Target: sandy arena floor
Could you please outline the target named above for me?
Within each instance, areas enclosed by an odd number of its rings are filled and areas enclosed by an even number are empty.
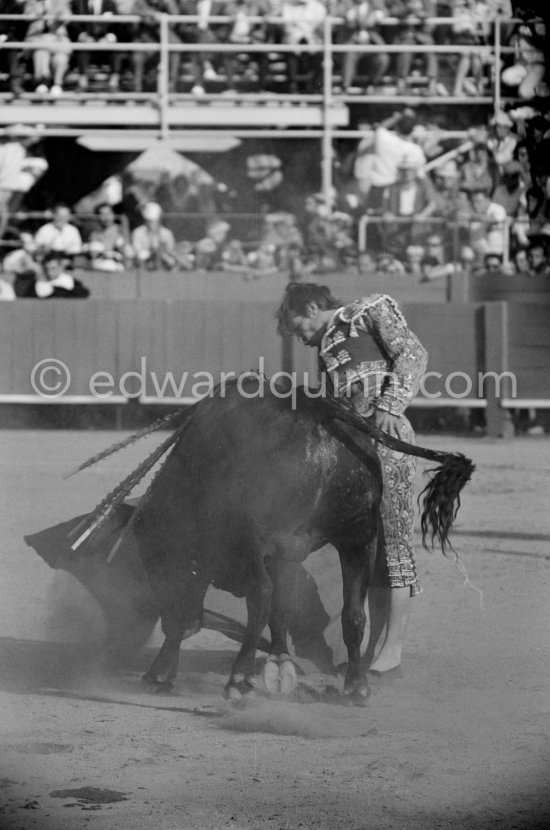
[[[101,630],[101,616],[92,598],[67,574],[51,571],[23,541],[22,536],[91,509],[147,449],[141,445],[65,482],[61,476],[116,437],[106,432],[0,432],[1,497],[4,526],[0,548],[0,830],[116,830],[299,830],[333,830],[547,828],[550,824],[549,576],[550,572],[548,480],[550,471],[550,438],[532,437],[507,442],[422,435],[418,441],[433,448],[461,450],[474,459],[478,470],[465,493],[454,540],[472,583],[483,592],[483,601],[441,553],[418,553],[424,593],[415,603],[401,679],[388,688],[374,689],[367,709],[350,709],[324,703],[299,704],[259,698],[244,711],[229,711],[220,695],[236,645],[217,633],[205,632],[185,642],[177,688],[172,696],[150,696],[139,686],[139,677],[154,653],[149,648],[130,670],[111,678],[97,676],[84,664],[79,640],[88,640]]]

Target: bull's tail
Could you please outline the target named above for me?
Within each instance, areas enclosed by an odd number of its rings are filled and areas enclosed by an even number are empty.
[[[346,401],[333,401],[325,399],[331,418],[344,422],[356,429],[369,435],[373,440],[399,452],[437,462],[439,466],[427,472],[434,474],[418,498],[422,500],[421,529],[423,546],[427,547],[428,536],[433,547],[437,540],[445,554],[450,547],[449,535],[460,505],[460,493],[471,477],[475,469],[473,462],[461,453],[446,453],[411,444],[391,436],[358,415]]]

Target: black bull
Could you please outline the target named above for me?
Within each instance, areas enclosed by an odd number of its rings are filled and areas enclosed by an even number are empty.
[[[357,702],[363,702],[367,693],[366,673],[359,654],[365,626],[365,598],[375,562],[379,538],[379,506],[383,481],[373,439],[442,463],[425,492],[422,525],[424,538],[429,531],[445,547],[459,499],[459,492],[473,470],[471,462],[463,457],[414,448],[382,434],[359,418],[343,403],[310,399],[301,391],[294,410],[289,401],[268,393],[255,396],[249,384],[246,397],[235,384],[222,395],[202,401],[186,413],[172,419],[179,427],[163,446],[172,451],[130,520],[157,604],[165,642],[145,677],[156,684],[170,684],[176,676],[180,645],[185,633],[202,621],[204,596],[210,583],[246,599],[248,621],[226,690],[231,697],[238,697],[253,687],[255,651],[264,627],[269,624],[274,655],[286,654],[289,610],[288,572],[320,545],[331,543],[339,553],[343,580],[342,630],[349,658],[344,692]],[[129,490],[120,485],[92,515],[100,522]],[[128,480],[134,486],[160,455]],[[86,549],[76,557],[88,556]]]

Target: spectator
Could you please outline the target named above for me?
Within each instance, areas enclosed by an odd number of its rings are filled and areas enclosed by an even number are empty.
[[[16,295],[14,289],[10,283],[0,277],[0,301],[12,301],[16,299]]]
[[[160,14],[177,15],[181,13],[175,0],[136,0],[131,13],[141,17],[141,21],[132,25],[133,40],[138,43],[160,44]],[[150,52],[144,51],[132,51],[131,56],[134,72],[134,90],[141,93],[144,88],[144,78],[148,63],[154,62],[157,67],[159,59],[159,50]],[[181,54],[173,51],[170,55],[169,77],[170,89],[176,90],[181,60]],[[181,44],[181,39],[173,27],[170,27],[168,35],[169,43]]]
[[[154,202],[149,202],[144,205],[142,212],[144,223],[136,228],[132,233],[132,244],[138,264],[144,265],[149,269],[164,268],[170,270],[177,265],[177,259],[175,254],[176,246],[174,236],[171,230],[162,225],[162,210],[159,204]]]
[[[196,265],[197,269],[202,270],[214,270],[223,268],[223,254],[227,247],[227,239],[230,229],[229,223],[222,219],[213,219],[208,224],[207,233],[205,237],[198,241],[195,247]]]
[[[334,11],[336,15],[345,17],[344,43],[362,45],[379,45],[384,46],[385,42],[378,28],[378,21],[389,15],[383,0],[343,0]],[[365,92],[371,93],[374,87],[379,85],[388,69],[390,62],[390,56],[382,49],[379,53],[367,55],[352,51],[347,52],[344,57],[343,70],[343,85],[346,92],[352,91],[354,80],[358,69],[362,66],[366,69],[368,77],[368,85]]]
[[[506,222],[507,218],[505,208],[491,201],[489,194],[484,191],[473,192],[472,198],[473,216],[470,228],[470,237],[471,245],[479,259],[489,253],[494,253],[502,255],[505,253],[507,235],[506,230]]]
[[[475,96],[483,94],[483,82],[482,75],[483,67],[482,58],[478,51],[478,47],[486,44],[479,14],[481,5],[473,0],[456,0],[453,10],[453,42],[458,45],[467,46],[473,46],[472,51],[460,54],[453,89],[453,96],[459,97],[465,94]]]
[[[522,168],[518,161],[512,161],[503,166],[501,178],[501,182],[495,189],[492,195],[492,201],[503,206],[508,216],[513,218],[517,216],[520,206],[525,200],[525,188],[521,178]]]
[[[0,240],[3,236],[9,220],[9,213],[17,210],[24,195],[47,168],[47,161],[30,155],[30,147],[37,141],[37,134],[34,129],[25,125],[20,124],[9,127],[4,130],[4,139],[0,146]]]
[[[80,299],[88,297],[90,292],[84,285],[71,274],[66,271],[67,258],[60,251],[51,251],[45,257],[43,263],[44,275],[36,281],[34,286],[35,296],[39,299],[62,298],[71,298]]]
[[[514,271],[516,275],[523,276],[531,276],[531,272],[527,250],[523,248],[517,250],[513,258]]]
[[[549,276],[548,250],[544,242],[540,241],[533,241],[530,246],[527,254],[531,275],[536,276]]]
[[[531,163],[530,158],[529,147],[525,141],[520,141],[515,148],[513,156],[513,160],[519,164],[520,170],[520,177],[526,189],[530,187],[532,183]]]
[[[516,14],[525,18],[512,32],[509,45],[515,49],[515,60],[514,65],[504,69],[501,76],[503,83],[513,88],[517,88],[517,93],[520,98],[527,100],[533,99],[536,95],[547,96],[550,91],[544,81],[545,73],[545,43],[546,31],[544,21],[536,18],[523,9],[518,9]]]
[[[495,181],[495,175],[494,164],[491,153],[486,143],[480,142],[476,142],[469,152],[467,160],[463,163],[460,169],[460,188],[471,192],[475,190],[481,189],[493,192]]]
[[[69,257],[74,257],[82,252],[82,240],[78,228],[70,221],[72,217],[70,208],[66,204],[59,203],[53,207],[52,220],[39,228],[35,236],[35,240],[38,251],[44,255],[51,251],[60,252]]]
[[[23,92],[23,81],[24,71],[21,58],[22,54],[18,49],[9,49],[0,53],[2,60],[0,66],[2,70],[6,69],[9,79],[10,89],[16,97]],[[27,25],[26,21],[8,20],[0,20],[0,43],[24,41]],[[1,10],[4,15],[19,15],[24,14],[25,0],[3,0]]]
[[[33,15],[35,19],[30,22],[25,38],[25,42],[40,45],[32,51],[33,72],[35,91],[40,94],[46,94],[50,85],[49,91],[52,96],[57,97],[62,94],[64,79],[68,68],[71,51],[69,34],[63,19],[70,14],[69,0],[26,0],[24,11],[25,15]]]
[[[435,209],[436,205],[432,186],[428,179],[419,178],[418,164],[405,157],[399,166],[400,175],[398,181],[387,188],[383,198],[384,226],[384,250],[391,250],[396,249],[403,252],[409,244],[419,244],[426,231],[424,221],[432,215]],[[405,221],[395,222],[396,218]]]
[[[284,43],[296,46],[305,45],[321,44],[323,37],[322,25],[326,15],[326,7],[318,0],[283,0],[281,13],[284,29]],[[286,53],[290,94],[301,91],[307,94],[319,93],[321,89],[322,52],[310,53]],[[305,75],[306,79],[303,88],[299,90],[298,73]]]
[[[104,19],[102,21],[84,22],[73,21],[69,26],[69,33],[74,41],[81,43],[117,43],[119,31],[111,18],[119,12],[115,0],[71,0],[71,15],[95,15]],[[109,82],[110,89],[115,91],[118,87],[122,55],[117,52],[98,52],[96,59],[102,63],[108,63],[111,71]],[[79,88],[85,91],[88,87],[88,72],[92,53],[80,50],[77,54],[77,61],[79,72]]]
[[[424,152],[411,138],[415,123],[415,115],[410,109],[403,112],[396,112],[361,141],[358,148],[354,165],[354,175],[365,202],[370,194],[370,201],[374,209],[380,204],[383,188],[393,184],[397,181],[399,166],[405,156],[420,169],[427,162]],[[373,187],[376,191],[371,194]]]
[[[513,122],[509,115],[502,111],[498,111],[490,121],[490,125],[493,131],[493,135],[488,140],[487,145],[493,156],[500,172],[504,166],[513,160],[514,152],[519,140],[517,135],[512,132],[513,128]]]
[[[394,44],[421,46],[425,47],[426,72],[428,79],[428,87],[427,91],[429,95],[448,95],[447,88],[439,81],[439,71],[438,56],[430,48],[434,43],[432,28],[426,22],[426,18],[435,12],[434,3],[429,0],[399,0],[390,10],[391,15],[401,18],[403,25],[399,27],[392,42]],[[404,51],[397,56],[397,94],[407,93],[414,57],[413,53]]]
[[[226,25],[219,28],[213,27],[210,18],[216,16],[231,16],[235,10],[235,3],[218,0],[198,0],[195,11],[190,12],[199,16],[199,21],[197,25],[197,41],[206,45],[228,41],[231,29]],[[212,53],[200,53],[194,55],[193,66],[194,83],[191,92],[196,95],[202,95],[205,91],[204,85],[206,81],[219,81],[220,77],[213,65],[214,58]],[[234,89],[234,75],[235,57],[227,53],[222,58],[224,66],[228,89]],[[234,36],[239,37],[238,30]]]
[[[124,271],[126,259],[133,259],[133,252],[125,237],[124,230],[117,221],[112,207],[107,203],[102,203],[96,206],[95,211],[100,227],[91,233],[87,244],[84,248],[90,259],[91,266],[94,270],[110,272],[120,272]]]
[[[36,245],[32,234],[23,232],[20,236],[21,247],[11,251],[3,260],[3,270],[10,279],[13,286],[15,296],[22,298],[27,297],[35,297],[34,285],[37,279],[41,277],[42,269],[36,255]]]

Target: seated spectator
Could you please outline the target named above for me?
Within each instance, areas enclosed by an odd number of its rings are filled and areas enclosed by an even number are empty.
[[[26,0],[24,11],[25,15],[32,15],[35,19],[30,22],[25,37],[25,42],[41,46],[32,50],[33,72],[35,91],[40,94],[46,94],[49,90],[51,95],[56,97],[62,94],[64,79],[68,68],[71,51],[69,34],[63,18],[70,14],[69,0]],[[54,18],[48,17],[53,14]]]
[[[31,233],[20,233],[21,247],[11,251],[3,260],[3,270],[13,286],[15,297],[35,297],[34,285],[36,281],[42,274],[42,267],[36,256],[36,244]]]
[[[503,259],[502,255],[494,253],[489,253],[485,255],[483,262],[484,264],[484,272],[487,274],[491,274],[493,275],[497,274],[501,276],[503,273]]]
[[[522,248],[517,250],[513,258],[514,274],[521,276],[531,276],[531,272],[527,250]]]
[[[39,299],[62,298],[70,298],[79,299],[88,297],[90,292],[82,283],[66,270],[67,258],[60,251],[51,251],[45,257],[43,263],[44,274],[34,283],[35,297]]]
[[[395,249],[403,253],[409,244],[419,244],[426,233],[426,225],[422,223],[433,214],[436,206],[432,186],[428,178],[420,179],[418,173],[418,164],[405,157],[399,166],[399,178],[397,182],[389,186],[384,193],[383,202],[384,228],[383,226],[384,241],[383,246],[385,250],[391,251]]]
[[[389,15],[383,0],[342,0],[334,11],[335,15],[344,17],[345,21],[344,43],[363,45],[385,45],[385,41],[378,28],[378,21]],[[348,93],[352,90],[358,69],[363,68],[368,76],[368,84],[365,92],[369,93],[380,84],[389,67],[390,57],[383,49],[378,53],[365,55],[358,52],[350,51],[344,55],[343,72],[343,88]]]
[[[481,189],[492,192],[494,188],[496,171],[493,159],[490,151],[486,143],[480,142],[476,142],[468,154],[467,160],[461,165],[460,172],[460,187],[470,192]]]
[[[504,255],[507,237],[506,229],[507,217],[505,209],[501,206],[492,202],[488,193],[484,191],[473,192],[472,199],[473,215],[470,227],[470,238],[471,246],[480,259],[489,253]]]
[[[142,18],[139,23],[132,24],[132,40],[137,43],[143,43],[160,44],[160,14],[177,15],[181,13],[175,0],[136,0],[131,13]],[[155,67],[158,65],[160,53],[157,49],[156,51],[131,51],[131,60],[134,71],[134,90],[141,93],[144,88],[144,77],[148,64],[154,63]],[[169,81],[170,89],[175,91],[179,74],[181,59],[181,54],[177,52],[170,52]],[[182,44],[182,40],[174,27],[169,27],[168,38],[170,43]]]
[[[52,220],[39,228],[35,236],[35,241],[38,251],[42,254],[46,254],[52,251],[64,253],[68,257],[74,257],[82,252],[82,241],[80,233],[77,227],[71,223],[71,210],[67,205],[59,203],[53,207]]]
[[[4,279],[0,277],[0,301],[12,301],[16,299],[16,295],[14,289],[10,283]]]
[[[23,85],[24,69],[21,52],[15,49],[0,52],[0,69],[7,72],[9,79],[10,90],[15,96],[19,96],[23,91]],[[0,20],[0,42],[23,42],[28,25],[26,21],[8,20]],[[24,14],[25,0],[2,0],[1,13],[7,15],[20,15]]]
[[[527,253],[530,271],[532,276],[548,276],[549,274],[548,249],[543,241],[533,241],[530,246]]]
[[[87,244],[83,247],[89,257],[91,266],[94,270],[110,272],[119,272],[124,271],[125,261],[133,259],[133,252],[125,237],[123,230],[117,221],[112,207],[105,202],[96,206],[94,212],[98,218],[100,228],[92,231]]]
[[[94,15],[103,17],[102,21],[90,21],[84,22],[72,21],[69,25],[69,33],[74,41],[80,43],[117,43],[119,30],[111,18],[119,12],[115,0],[71,0],[70,10],[72,15]],[[109,80],[109,87],[114,91],[118,87],[122,54],[114,51],[95,53],[95,60],[109,65],[111,72]],[[79,88],[84,91],[88,88],[88,72],[91,58],[93,53],[85,51],[77,51],[77,61],[79,72]]]
[[[547,96],[550,92],[544,80],[545,76],[545,43],[546,31],[544,21],[536,18],[525,9],[518,8],[517,15],[526,18],[515,27],[508,43],[514,48],[514,65],[506,68],[502,72],[501,77],[504,84],[513,88],[517,88],[517,93],[520,98],[531,101],[536,95]]]
[[[318,0],[283,0],[281,14],[283,25],[283,37],[284,43],[297,46],[302,45],[321,44],[323,39],[323,22],[326,16],[326,7]],[[302,92],[306,94],[320,93],[322,89],[321,69],[322,65],[322,52],[311,53],[295,52],[286,53],[289,88],[290,93]],[[299,83],[299,77],[306,77],[303,84]]]
[[[392,40],[392,44],[423,46],[425,51],[426,72],[428,79],[428,86],[427,91],[429,95],[448,95],[447,88],[439,81],[439,68],[438,55],[429,49],[434,43],[431,25],[427,25],[426,18],[435,13],[435,4],[429,0],[400,0],[390,7],[390,14],[401,19],[403,24],[398,27]],[[410,52],[402,52],[397,57],[397,94],[403,94],[407,92],[415,55]]]
[[[522,167],[517,161],[512,161],[503,166],[501,177],[501,182],[494,190],[492,196],[492,201],[504,207],[508,216],[513,217],[517,216],[521,204],[525,199],[525,188],[521,179]]]
[[[222,270],[223,256],[225,250],[227,246],[226,242],[230,229],[230,225],[225,220],[219,219],[213,219],[208,224],[206,236],[197,242],[195,246],[195,261],[197,269],[202,270]]]
[[[521,141],[516,145],[512,159],[519,164],[520,170],[520,177],[526,189],[530,187],[532,183],[532,177],[529,147],[525,141]]]
[[[228,242],[222,251],[221,256],[221,267],[223,271],[237,273],[248,277],[251,272],[250,265],[242,244],[243,243],[235,239]]]
[[[500,172],[504,166],[513,160],[515,149],[519,141],[518,137],[513,131],[513,122],[509,115],[502,111],[498,111],[489,122],[492,129],[492,135],[488,140],[487,145],[492,154]]]
[[[236,0],[229,2],[225,0],[199,0],[196,4],[196,10],[188,13],[199,15],[196,41],[205,45],[225,42],[244,43],[249,42],[251,28],[247,20],[247,14],[249,10],[249,3]],[[205,92],[205,82],[221,80],[215,66],[215,57],[213,53],[194,53],[193,60],[193,80],[192,94],[201,95]],[[236,64],[236,56],[228,53],[219,56],[224,68],[227,90],[234,90],[234,75]],[[233,24],[213,24],[210,18],[227,16],[234,17]]]
[[[162,225],[162,210],[159,204],[155,202],[147,202],[142,209],[143,224],[134,229],[132,233],[132,245],[138,264],[145,265],[150,271],[159,268],[164,268],[170,270],[177,265],[175,238],[171,230]]]
[[[482,58],[478,51],[478,47],[485,44],[485,38],[479,14],[480,4],[473,0],[456,0],[453,9],[453,43],[458,45],[473,46],[472,51],[460,54],[453,89],[453,95],[460,98],[463,94],[477,96],[483,94],[483,67]]]

